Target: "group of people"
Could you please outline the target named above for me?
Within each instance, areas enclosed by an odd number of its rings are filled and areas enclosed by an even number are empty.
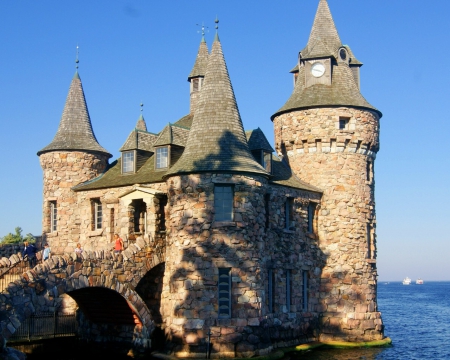
[[[28,261],[29,268],[33,268],[36,264],[37,260],[36,256],[37,250],[35,246],[27,241],[24,242],[24,247],[22,251],[22,255],[23,259]],[[114,235],[114,254],[119,255],[124,249],[124,242],[117,232]],[[51,249],[47,243],[46,243],[43,250],[42,255],[42,260],[44,261],[49,259],[51,253]],[[81,262],[83,250],[80,243],[77,243],[75,250],[76,259]]]
[[[24,242],[24,247],[22,251],[22,255],[23,259],[28,261],[29,268],[33,268],[36,264],[37,259],[36,256],[37,250],[35,246],[27,241]],[[44,248],[42,254],[42,260],[44,261],[46,260],[50,257],[51,249],[48,244],[44,244]]]

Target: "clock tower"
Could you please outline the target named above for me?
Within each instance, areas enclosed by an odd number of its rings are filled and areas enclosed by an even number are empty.
[[[271,117],[274,124],[276,151],[283,156],[297,176],[324,191],[322,201],[317,211],[317,234],[312,234],[326,258],[325,264],[321,270],[318,312],[321,323],[320,340],[367,341],[382,339],[384,329],[377,303],[376,232],[374,161],[379,148],[379,122],[382,115],[380,111],[367,102],[360,92],[359,79],[361,63],[355,56],[349,46],[342,44],[333,20],[326,0],[320,0],[308,43],[299,53],[297,66],[291,71],[294,75],[294,91],[285,104]]]

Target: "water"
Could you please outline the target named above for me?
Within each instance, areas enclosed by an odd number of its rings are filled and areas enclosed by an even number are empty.
[[[384,360],[399,359],[403,360],[444,359],[450,359],[450,282],[427,282],[423,285],[414,285],[405,286],[398,282],[391,282],[387,284],[380,282],[378,286],[378,301],[385,327],[385,335],[392,339],[393,345],[387,348],[337,349],[322,350],[318,349],[302,354],[287,354],[283,360]],[[72,359],[87,359],[86,355],[78,357],[70,351],[59,358]],[[116,354],[107,358],[111,359],[124,359]],[[37,359],[42,357],[34,357],[30,356],[29,359]]]
[[[318,349],[304,354],[290,354],[284,359],[321,360],[384,360],[399,359],[403,360],[444,359],[450,359],[450,282],[427,282],[423,285],[412,284],[407,287],[400,282],[391,282],[387,284],[380,282],[378,286],[378,304],[385,326],[385,335],[391,338],[393,343],[390,347],[384,348],[340,350],[336,349],[330,350],[322,350]]]

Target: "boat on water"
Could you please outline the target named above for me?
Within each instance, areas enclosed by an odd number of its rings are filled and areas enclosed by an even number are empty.
[[[416,284],[421,285],[425,284],[424,283],[422,279],[420,278],[419,277],[416,281]]]
[[[409,277],[405,277],[407,278],[404,278],[402,283],[404,284],[402,285],[410,285],[411,283],[411,279]]]

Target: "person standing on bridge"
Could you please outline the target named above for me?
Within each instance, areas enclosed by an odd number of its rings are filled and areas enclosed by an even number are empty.
[[[76,259],[77,261],[81,262],[83,249],[81,248],[81,244],[79,243],[78,242],[75,249]]]
[[[47,243],[44,245],[43,256],[43,261],[48,260],[50,256],[51,250],[51,249]]]
[[[28,260],[29,267],[32,268],[36,265],[36,250],[35,246],[31,244],[27,241],[25,241],[24,244],[24,248],[22,252],[22,255],[24,259],[27,258]]]
[[[124,244],[122,238],[120,238],[118,233],[115,233],[114,236],[115,243],[114,250],[115,255],[119,255],[124,249]]]

